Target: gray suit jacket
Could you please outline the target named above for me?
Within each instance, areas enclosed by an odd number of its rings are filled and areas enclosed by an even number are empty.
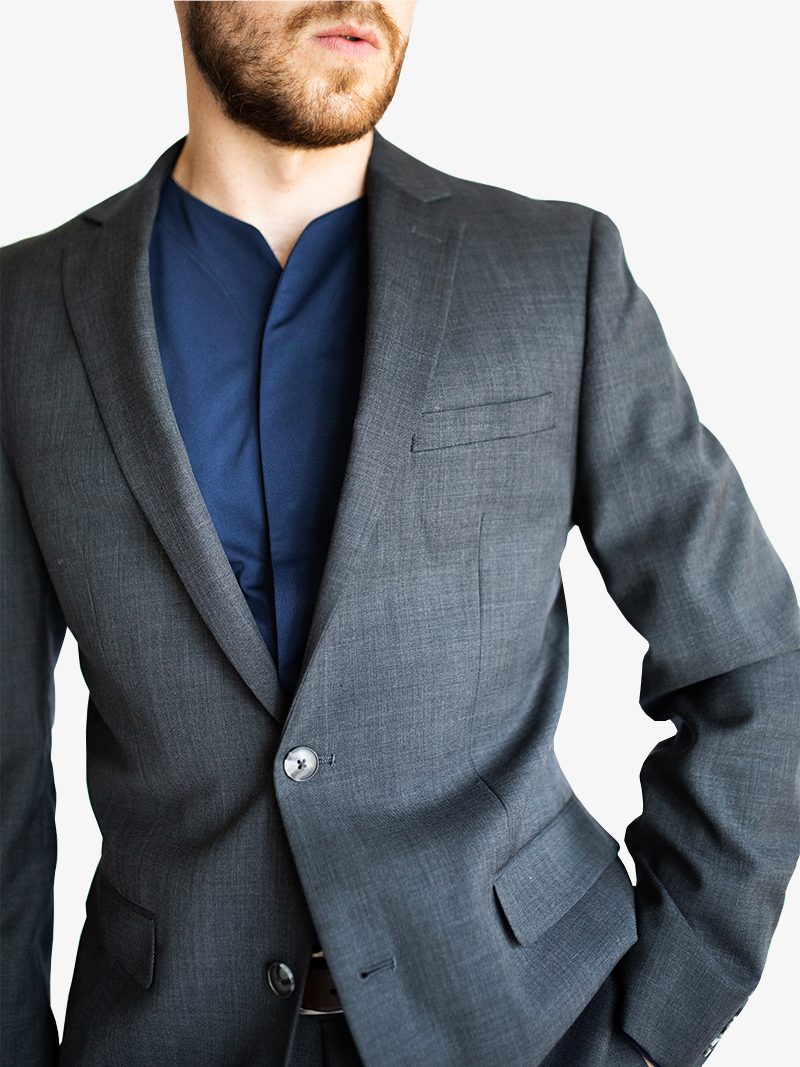
[[[377,138],[369,167],[370,293],[364,375],[349,464],[299,687],[289,702],[209,519],[173,416],[160,364],[149,291],[148,245],[159,193],[180,146],[169,150],[141,182],[53,232],[7,249],[4,318],[4,846],[5,1064],[272,1066],[282,1064],[299,1002],[270,991],[267,964],[285,961],[302,989],[314,919],[366,1067],[534,1067],[558,1041],[613,970],[620,993],[618,1025],[665,1067],[693,1067],[757,982],[798,849],[798,617],[795,596],[724,451],[702,426],[649,303],[630,278],[613,224],[582,206],[537,201],[441,175]],[[639,869],[635,894],[617,856],[617,845],[576,800],[554,757],[553,741],[567,678],[567,623],[558,567],[567,532],[577,523],[620,610],[649,641],[641,688],[645,712],[677,722],[677,736],[656,749],[643,768],[645,809],[626,837]],[[66,623],[76,636],[89,689],[88,780],[104,848],[88,903],[60,1058],[46,996],[55,840],[49,753],[53,668]],[[306,744],[321,756],[315,777],[297,783],[282,769],[286,751]]]

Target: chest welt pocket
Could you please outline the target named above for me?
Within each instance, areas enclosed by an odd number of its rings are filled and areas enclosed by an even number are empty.
[[[103,875],[97,873],[87,900],[87,919],[104,949],[111,956],[144,988],[149,988],[153,983],[155,954],[155,915],[120,894]]]
[[[571,909],[583,897],[615,859],[619,845],[589,814],[574,797],[541,832],[516,852],[495,877],[494,890],[516,938],[522,946],[530,946]]]
[[[546,393],[539,396],[456,409],[452,409],[424,412],[412,439],[411,452],[427,451],[532,434],[554,428],[553,393]]]

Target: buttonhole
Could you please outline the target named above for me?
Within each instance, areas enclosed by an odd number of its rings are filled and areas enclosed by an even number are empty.
[[[441,244],[443,243],[442,239],[437,237],[433,235],[419,230],[415,224],[412,228],[412,233],[423,238],[424,239],[432,241],[437,244]]]
[[[392,971],[396,969],[397,964],[395,956],[371,966],[360,972],[360,978],[365,981],[377,973],[385,970]]]

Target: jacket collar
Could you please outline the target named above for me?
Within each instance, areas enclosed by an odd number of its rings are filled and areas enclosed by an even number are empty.
[[[368,178],[379,178],[421,203],[430,203],[450,197],[452,192],[450,183],[446,175],[426,165],[390,143],[376,131],[368,166]],[[86,210],[81,217],[99,225],[109,221],[134,201],[140,201],[141,222],[149,227],[144,235],[148,243],[154,221],[162,186],[172,171],[186,139],[182,138],[163,153],[141,181]]]
[[[280,723],[286,718],[290,703],[207,512],[173,414],[161,364],[150,295],[149,244],[161,190],[179,155],[182,140],[165,152],[141,182],[84,213],[84,233],[67,252],[63,271],[66,303],[89,381],[116,457],[134,495],[210,631],[250,689]],[[383,501],[410,441],[432,371],[446,319],[462,225],[448,210],[450,193],[446,177],[410,157],[376,134],[368,170],[369,252],[370,257],[367,332],[363,377],[352,445],[331,544],[307,648],[298,693]]]

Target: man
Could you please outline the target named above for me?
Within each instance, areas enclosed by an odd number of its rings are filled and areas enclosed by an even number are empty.
[[[42,768],[49,714],[47,676],[66,621],[78,638],[92,697],[89,728],[90,790],[104,837],[59,1063],[203,1063],[548,1064],[698,1064],[754,986],[796,852],[798,621],[794,597],[724,454],[700,426],[649,305],[631,283],[611,224],[581,207],[533,203],[434,173],[370,134],[397,82],[413,4],[179,4],[187,55],[190,138],[163,157],[143,183],[50,235],[10,250],[5,394],[7,611],[8,1062],[55,1062],[44,980],[52,861],[48,779]],[[570,523],[577,521],[618,604],[651,643],[642,686],[645,710],[680,727],[644,768],[645,813],[628,834],[639,872],[635,903],[613,843],[571,795],[551,751],[563,691],[566,626],[557,565]]]

